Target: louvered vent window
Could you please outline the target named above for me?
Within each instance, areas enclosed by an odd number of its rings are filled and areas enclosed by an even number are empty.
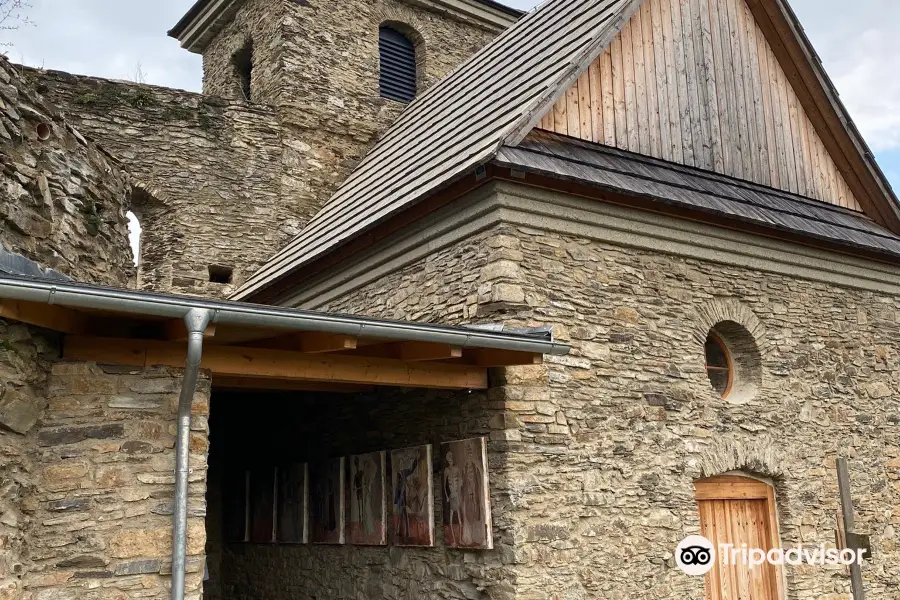
[[[380,27],[380,93],[382,97],[403,102],[410,102],[415,98],[417,73],[415,45],[408,38],[398,31],[389,27]]]

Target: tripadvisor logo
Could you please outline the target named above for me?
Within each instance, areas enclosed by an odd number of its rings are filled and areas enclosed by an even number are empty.
[[[825,566],[862,564],[866,555],[864,550],[826,548],[824,544],[813,548],[805,548],[798,546],[788,549],[776,548],[767,551],[759,548],[752,548],[745,544],[738,546],[726,543],[719,544],[718,548],[704,536],[689,536],[680,542],[676,549],[675,560],[678,567],[688,575],[701,576],[709,572],[718,562],[724,565],[743,565],[754,568],[764,564],[797,566],[802,565],[812,565]]]
[[[680,542],[676,549],[675,558],[677,566],[688,575],[697,576],[705,575],[715,566],[716,550],[713,544],[706,538],[702,536],[689,536]]]

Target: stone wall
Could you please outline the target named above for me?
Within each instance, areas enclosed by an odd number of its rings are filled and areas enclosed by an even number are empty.
[[[278,117],[268,107],[219,100],[176,90],[33,69],[25,71],[46,96],[63,109],[84,135],[118,158],[132,176],[137,188],[130,207],[139,217],[142,226],[140,282],[141,289],[178,292],[206,296],[225,296],[297,230],[298,222],[290,202],[279,202],[280,156],[280,133]],[[233,268],[233,284],[210,282],[209,265]]]
[[[0,164],[2,168],[0,204],[0,243],[6,251],[22,255],[46,268],[89,282],[125,285],[133,276],[132,256],[128,246],[126,212],[130,190],[128,177],[111,158],[95,145],[86,141],[76,123],[60,112],[30,85],[30,72],[21,70],[0,56]]]
[[[900,562],[895,508],[900,500],[900,370],[900,298],[895,295],[728,264],[712,261],[658,252],[659,240],[640,247],[639,234],[610,233],[610,238],[627,240],[628,248],[594,237],[582,223],[515,217],[522,225],[502,224],[434,253],[327,303],[327,309],[432,321],[447,313],[449,321],[505,320],[512,323],[553,325],[557,337],[574,344],[569,357],[548,357],[542,367],[512,368],[493,378],[492,406],[502,410],[494,437],[508,440],[506,461],[511,501],[502,515],[516,544],[502,558],[512,573],[513,596],[530,600],[563,600],[587,598],[702,598],[703,580],[686,577],[673,564],[673,549],[683,537],[700,532],[693,480],[741,469],[775,481],[782,545],[832,546],[839,503],[834,459],[849,456],[859,531],[872,534],[875,559],[863,567],[869,598],[890,598],[899,593],[893,567]],[[760,380],[755,394],[723,401],[712,389],[705,373],[703,342],[712,323],[731,319],[753,332],[760,355]],[[808,567],[786,569],[789,599],[847,600],[850,584],[843,570]],[[456,261],[465,256],[484,256],[461,275]],[[577,210],[592,210],[589,201],[580,201]]]
[[[36,449],[33,467],[38,480],[28,497],[27,508],[32,524],[29,571],[24,580],[28,600],[108,600],[168,597],[173,510],[175,421],[182,374],[181,369],[157,368],[140,369],[67,362],[54,364],[49,381],[49,405],[37,428],[28,436]],[[210,379],[201,378],[194,401],[191,440],[191,468],[189,497],[187,599],[199,600],[203,569],[205,490]]]
[[[59,111],[27,83],[27,75],[0,56],[0,187],[0,258],[6,270],[38,275],[68,276],[86,282],[125,286],[133,282],[134,272],[128,241],[125,211],[131,189],[127,175],[101,149],[86,140]],[[0,319],[0,599],[19,599],[22,593],[22,578],[28,570],[32,538],[28,531],[34,527],[34,496],[39,485],[36,476],[37,455],[29,437],[47,404],[47,372],[59,353],[59,336],[47,331]]]
[[[486,393],[447,392],[387,389],[377,393],[346,395],[312,394],[254,395],[252,412],[247,410],[247,394],[213,395],[210,477],[211,506],[224,463],[231,468],[254,465],[273,465],[400,448],[429,443],[433,444],[435,493],[435,548],[367,547],[353,546],[226,544],[220,568],[211,564],[211,574],[221,574],[222,596],[210,594],[206,597],[239,600],[313,598],[324,600],[355,598],[411,599],[470,599],[503,597],[509,575],[503,557],[511,552],[513,538],[504,515],[511,499],[504,441],[491,438],[488,445],[492,482],[492,507],[499,516],[494,521],[495,549],[490,551],[459,551],[444,547],[442,526],[439,443],[488,434],[497,426],[494,404]],[[210,539],[217,536],[215,524],[209,525]],[[388,501],[389,521],[392,507]]]
[[[327,0],[310,0],[302,3],[287,2],[282,30],[282,89],[278,103],[282,115],[285,145],[282,177],[286,192],[304,199],[300,206],[306,209],[298,215],[304,224],[325,203],[379,137],[399,115],[406,104],[379,97],[379,26],[386,22],[398,24],[416,44],[423,68],[420,73],[420,94],[481,48],[501,31],[456,18],[451,11],[439,14],[400,0],[346,0],[338,4]]]

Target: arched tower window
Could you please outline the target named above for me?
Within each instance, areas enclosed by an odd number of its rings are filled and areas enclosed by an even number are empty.
[[[379,39],[380,75],[379,85],[381,97],[402,102],[410,102],[415,98],[417,90],[417,65],[416,44],[406,35],[397,29],[389,25],[381,25]]]
[[[252,101],[253,60],[253,43],[252,39],[248,39],[242,47],[232,55],[232,65],[234,69],[234,73],[242,98],[248,102]]]

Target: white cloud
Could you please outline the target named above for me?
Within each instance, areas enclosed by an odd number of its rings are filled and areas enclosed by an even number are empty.
[[[202,84],[201,58],[182,49],[165,34],[191,6],[195,0],[30,0],[34,6],[30,16],[37,25],[12,32],[10,39],[16,45],[9,54],[12,59],[47,68],[114,78],[133,79],[138,62],[142,65],[148,83],[199,91]],[[849,11],[845,0],[793,0],[792,4],[855,121],[874,150],[882,151],[900,148],[900,66],[900,3],[895,0],[856,0]],[[506,0],[508,4],[523,9],[532,9],[537,0]]]

